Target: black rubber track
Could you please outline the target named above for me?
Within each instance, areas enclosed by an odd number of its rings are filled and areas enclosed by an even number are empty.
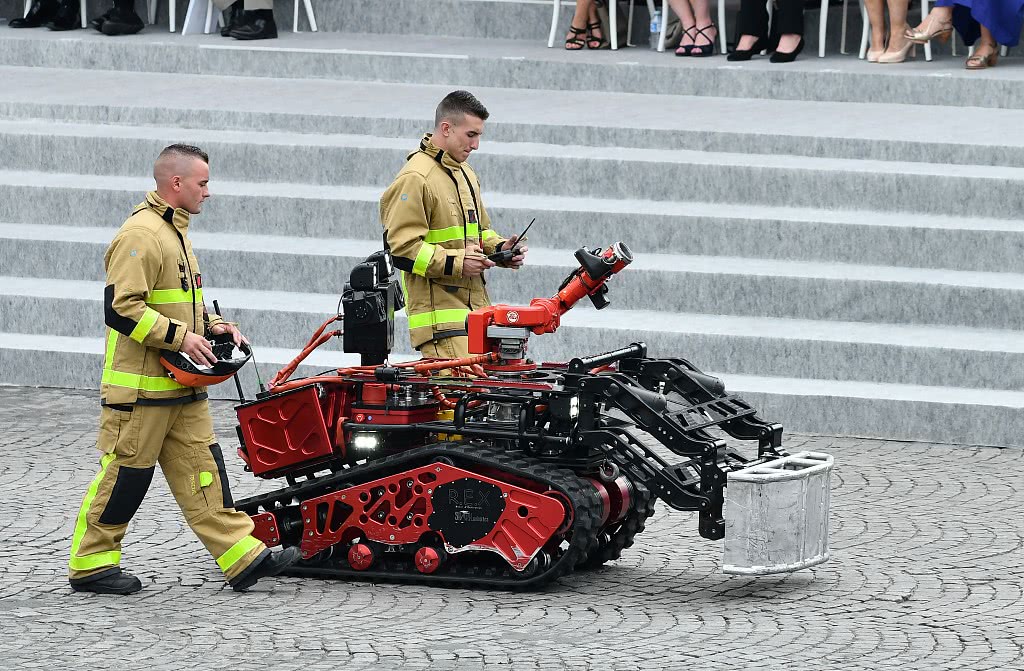
[[[423,465],[443,458],[466,470],[488,468],[537,482],[564,495],[573,507],[573,524],[566,534],[568,545],[549,565],[529,574],[519,573],[503,561],[494,561],[498,555],[488,552],[457,553],[437,573],[426,575],[417,572],[409,561],[389,561],[386,554],[374,566],[383,566],[383,570],[356,571],[350,568],[344,558],[301,562],[287,571],[288,575],[440,585],[458,587],[481,587],[505,589],[535,589],[569,573],[597,549],[601,502],[593,485],[568,470],[553,467],[548,463],[519,453],[478,444],[438,443],[378,460],[347,470],[296,484],[287,488],[237,501],[236,508],[251,515],[325,494]],[[472,562],[473,556],[481,559],[479,564]]]
[[[607,562],[619,559],[624,549],[632,547],[636,535],[642,532],[645,528],[646,520],[654,514],[656,499],[644,485],[634,482],[633,496],[634,500],[630,510],[610,536],[610,540],[606,543],[600,545],[576,568],[584,570],[597,568]]]

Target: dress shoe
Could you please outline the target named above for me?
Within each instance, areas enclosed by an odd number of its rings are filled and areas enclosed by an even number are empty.
[[[135,577],[121,572],[119,567],[112,568],[84,578],[69,580],[72,589],[77,592],[91,592],[101,594],[127,595],[140,591],[142,587],[141,581]]]
[[[916,43],[908,40],[904,43],[903,47],[897,50],[892,50],[888,49],[879,57],[878,62],[884,64],[902,63],[906,60],[908,53],[913,52],[913,55],[916,56]]]
[[[272,554],[269,550],[265,550],[252,563],[230,582],[234,591],[245,591],[256,584],[259,579],[275,576],[294,564],[301,558],[301,551],[297,546],[293,546]]]
[[[221,36],[225,37],[229,37],[232,31],[242,26],[244,13],[243,4],[243,0],[237,0],[226,10],[226,22],[220,31]]]
[[[767,48],[767,40],[762,37],[758,37],[754,45],[749,49],[742,50],[737,48],[727,56],[727,61],[749,61],[754,54],[759,53]]]
[[[110,36],[114,36],[135,34],[141,31],[145,25],[143,21],[133,9],[119,6],[115,6],[113,10],[106,15],[106,20],[101,23],[100,30],[103,34]]]
[[[904,33],[905,38],[919,44],[925,44],[934,38],[944,43],[952,36],[953,26],[952,22],[948,20],[942,21],[935,19],[930,13],[921,24],[916,28],[907,28]]]
[[[244,12],[244,24],[229,33],[231,37],[241,40],[249,40],[272,39],[278,37],[277,27],[273,15],[273,10],[251,10]]]
[[[66,31],[76,29],[80,27],[80,3],[76,0],[61,0],[54,16],[50,21],[46,23],[46,27],[54,31]]]
[[[56,0],[35,0],[26,15],[22,18],[13,19],[7,24],[12,28],[35,28],[40,27],[53,19],[57,15],[58,4]]]
[[[793,62],[803,49],[805,42],[803,38],[801,37],[795,49],[790,52],[781,52],[777,50],[774,52],[770,58],[770,63],[784,63]]]
[[[102,27],[105,22],[109,20],[116,10],[112,8],[102,15],[93,19],[89,21],[89,25],[96,30],[102,32]]]

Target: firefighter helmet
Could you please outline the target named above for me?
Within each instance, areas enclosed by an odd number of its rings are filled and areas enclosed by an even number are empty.
[[[236,348],[231,333],[225,333],[208,338],[217,361],[214,365],[200,365],[183,352],[164,351],[161,356],[161,363],[168,371],[169,376],[180,384],[191,387],[202,387],[214,385],[224,381],[231,377],[248,362],[252,355],[249,345],[244,343]]]

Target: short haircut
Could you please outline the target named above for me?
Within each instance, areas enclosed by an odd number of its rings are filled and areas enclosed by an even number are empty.
[[[445,118],[455,125],[460,124],[466,114],[471,115],[486,121],[490,114],[482,103],[472,94],[464,90],[457,90],[448,94],[437,106],[435,114],[435,127],[439,125]]]
[[[172,156],[183,158],[191,157],[200,159],[205,163],[209,164],[209,159],[208,154],[198,147],[192,145],[176,143],[164,148],[158,157],[158,160]]]

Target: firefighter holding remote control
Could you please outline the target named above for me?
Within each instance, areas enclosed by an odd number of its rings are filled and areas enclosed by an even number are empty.
[[[412,345],[426,358],[457,358],[469,356],[466,319],[470,311],[491,305],[483,273],[494,266],[517,269],[523,265],[528,248],[517,235],[506,239],[493,230],[481,197],[479,180],[466,161],[477,148],[489,113],[473,95],[465,91],[454,91],[446,96],[436,108],[434,132],[425,135],[396,178],[381,197],[380,214],[386,241],[396,267],[401,271]]]

